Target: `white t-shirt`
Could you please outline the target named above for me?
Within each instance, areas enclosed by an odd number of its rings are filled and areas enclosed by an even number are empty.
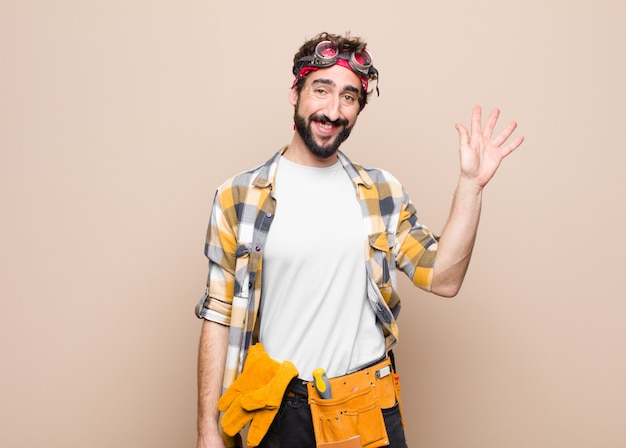
[[[276,213],[266,241],[263,259],[262,300],[260,311],[260,339],[269,355],[278,361],[289,360],[299,369],[299,378],[311,380],[313,368],[323,367],[329,377],[344,375],[382,357],[385,351],[384,335],[366,296],[365,246],[362,216],[354,185],[339,161],[330,167],[321,168],[299,165],[282,157],[279,162],[275,182]]]

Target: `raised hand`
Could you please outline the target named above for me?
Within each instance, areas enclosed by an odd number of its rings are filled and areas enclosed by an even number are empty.
[[[524,140],[524,136],[519,136],[509,143],[505,144],[518,125],[513,121],[492,141],[492,137],[500,112],[497,108],[491,112],[483,130],[481,121],[482,113],[481,107],[477,105],[472,109],[471,136],[466,127],[461,124],[456,125],[459,136],[459,144],[461,171],[461,176],[476,183],[479,188],[483,188],[491,179],[497,170],[503,158],[507,156],[521,145]]]

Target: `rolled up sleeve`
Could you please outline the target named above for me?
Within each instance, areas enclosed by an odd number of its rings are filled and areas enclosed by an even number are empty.
[[[235,274],[235,264],[236,232],[230,224],[229,213],[234,213],[234,208],[228,199],[229,188],[218,190],[213,203],[210,220],[207,232],[205,248],[205,254],[208,259],[208,268],[207,285],[205,293],[196,307],[196,317],[205,319],[226,325],[230,325],[234,290]]]

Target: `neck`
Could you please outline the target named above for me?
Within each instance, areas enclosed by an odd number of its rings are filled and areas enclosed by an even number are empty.
[[[333,165],[339,159],[336,153],[327,158],[321,158],[312,153],[304,141],[303,141],[298,132],[295,132],[288,150],[282,155],[292,162],[302,165],[316,167],[327,167]]]

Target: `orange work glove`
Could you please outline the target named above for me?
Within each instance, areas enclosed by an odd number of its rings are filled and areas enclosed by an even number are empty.
[[[270,358],[264,350],[261,343],[253,345],[249,348],[243,370],[241,374],[224,393],[218,402],[218,409],[224,413],[222,417],[222,427],[226,435],[233,436],[238,433],[244,426],[255,418],[259,418],[258,423],[255,421],[252,426],[254,427],[252,441],[259,440],[253,446],[257,446],[267,431],[277,411],[287,386],[292,378],[298,375],[298,371],[288,360],[282,364]],[[268,401],[271,389],[272,394],[271,405],[276,404],[276,409],[263,409],[267,407],[262,401]],[[243,406],[243,402],[248,402],[250,410]],[[277,404],[274,395],[280,394]],[[284,379],[290,375],[289,380]],[[248,440],[252,439],[249,434]],[[250,398],[245,398],[250,394]]]
[[[273,421],[280,407],[283,397],[288,386],[292,379],[298,375],[298,371],[294,365],[289,361],[284,361],[279,367],[273,379],[264,387],[258,390],[242,395],[241,400],[241,405],[244,410],[254,413],[248,433],[247,442],[250,447],[255,447],[259,445]]]

